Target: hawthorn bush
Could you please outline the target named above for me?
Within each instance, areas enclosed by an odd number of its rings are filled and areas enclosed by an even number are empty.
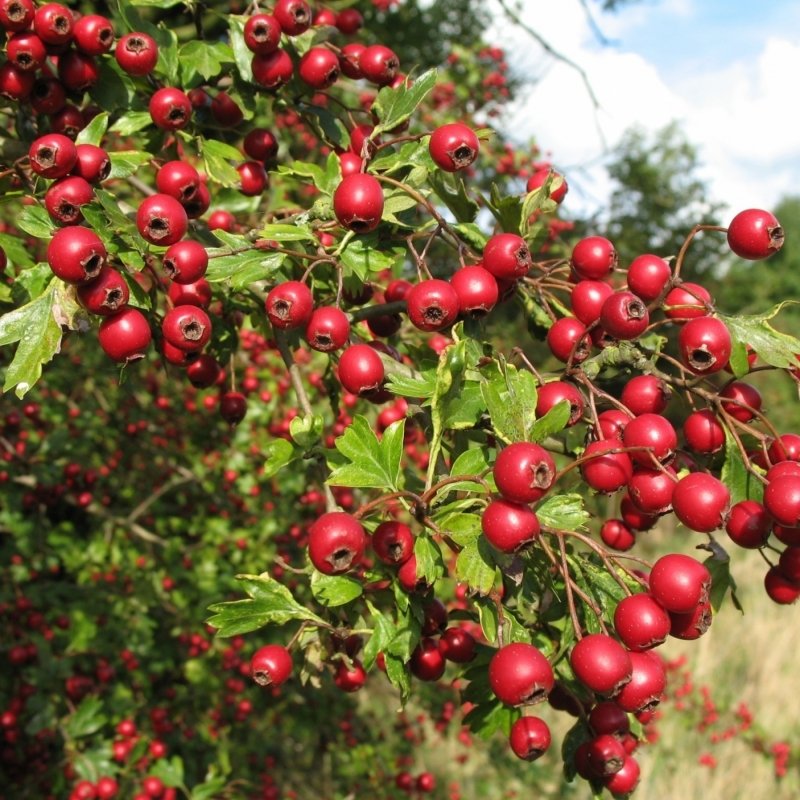
[[[0,341],[6,394],[2,419],[2,644],[0,797],[147,798],[499,796],[499,785],[560,792],[579,776],[595,794],[630,795],[639,777],[636,751],[666,686],[666,667],[656,648],[668,637],[698,639],[733,588],[726,546],[758,550],[765,562],[765,590],[777,604],[793,603],[800,589],[800,437],[765,416],[752,374],[769,370],[775,381],[797,381],[798,340],[771,327],[779,307],[754,317],[724,315],[705,287],[681,278],[697,235],[726,237],[733,257],[760,261],[782,247],[781,224],[767,210],[745,209],[726,228],[698,223],[678,253],[643,254],[621,266],[613,242],[598,235],[566,242],[571,223],[558,217],[568,182],[534,152],[516,152],[488,125],[512,91],[501,50],[454,48],[443,66],[421,72],[376,38],[363,19],[391,26],[391,3],[335,3],[313,10],[302,0],[278,0],[270,10],[222,3],[118,2],[103,15],[27,0],[0,0],[7,47],[0,75],[4,119]],[[486,739],[490,768],[464,785],[443,784],[436,750],[471,745],[473,732]],[[649,563],[629,550],[668,514],[684,527],[680,550]],[[555,742],[552,719],[560,713],[575,720]],[[526,766],[539,758],[564,773]]]

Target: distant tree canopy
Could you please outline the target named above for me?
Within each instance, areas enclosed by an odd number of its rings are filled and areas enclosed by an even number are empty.
[[[669,256],[676,254],[689,231],[698,223],[720,224],[723,205],[710,200],[708,186],[698,173],[701,166],[696,148],[687,139],[677,122],[673,122],[652,135],[637,128],[627,131],[613,152],[607,169],[613,186],[609,204],[592,222],[595,232],[600,232],[614,242],[620,255],[620,264],[625,266],[638,255],[648,253]],[[689,257],[684,266],[684,276],[711,274],[727,251],[724,237],[701,235],[693,242]]]

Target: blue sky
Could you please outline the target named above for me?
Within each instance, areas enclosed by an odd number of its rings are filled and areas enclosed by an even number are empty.
[[[800,60],[800,4],[795,0],[769,0],[761,3],[715,0],[643,0],[610,15],[595,11],[596,22],[613,44],[603,47],[592,32],[580,0],[560,0],[529,16],[530,24],[552,44],[587,71],[601,108],[595,109],[577,72],[545,55],[523,31],[511,29],[500,13],[491,34],[505,48],[513,70],[542,78],[522,97],[504,124],[519,141],[533,136],[564,171],[572,188],[568,200],[579,212],[589,212],[603,205],[609,191],[602,164],[615,143],[631,125],[654,131],[677,119],[699,151],[704,173],[714,199],[727,203],[733,213],[746,207],[771,207],[784,195],[800,191],[800,140],[795,111]],[[529,1],[525,9],[539,5]]]

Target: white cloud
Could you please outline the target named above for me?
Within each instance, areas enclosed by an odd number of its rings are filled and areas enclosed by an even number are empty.
[[[793,87],[800,70],[800,45],[774,34],[743,57],[733,48],[725,63],[704,64],[701,53],[681,54],[678,41],[668,75],[642,55],[625,48],[625,34],[641,24],[648,7],[635,6],[600,21],[605,33],[620,42],[616,47],[601,47],[578,0],[560,0],[555,11],[530,18],[530,25],[557,49],[585,69],[601,107],[595,110],[588,92],[577,71],[543,53],[522,30],[514,29],[498,15],[492,32],[496,42],[504,47],[515,73],[540,78],[509,113],[505,125],[519,142],[533,135],[543,149],[551,152],[554,162],[566,169],[571,188],[570,207],[588,212],[603,204],[607,194],[601,160],[626,129],[635,124],[653,132],[675,118],[681,121],[690,141],[698,147],[713,198],[728,203],[732,212],[748,206],[771,206],[800,184],[800,139],[794,119]],[[664,37],[669,38],[668,18],[690,18],[694,12],[693,0],[667,0],[657,5]]]

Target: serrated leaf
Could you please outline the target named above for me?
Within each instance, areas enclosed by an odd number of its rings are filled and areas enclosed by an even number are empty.
[[[405,397],[416,398],[428,398],[434,395],[436,384],[436,369],[427,369],[412,375],[401,372],[394,372],[389,374],[387,385],[388,390],[393,394]]]
[[[78,134],[75,140],[75,145],[88,144],[99,146],[108,127],[109,116],[108,112],[101,112],[94,117]]]
[[[465,184],[462,178],[437,171],[432,171],[429,175],[429,182],[438,197],[451,211],[459,223],[473,223],[479,211],[478,204],[467,195]]]
[[[252,72],[252,62],[253,54],[246,45],[244,39],[244,27],[249,17],[244,15],[228,15],[229,33],[230,42],[235,62],[242,80],[251,83],[253,79]]]
[[[475,541],[481,534],[481,517],[479,513],[448,512],[442,515],[435,514],[433,520],[439,529],[458,545],[463,547]]]
[[[788,334],[775,330],[769,321],[774,318],[788,301],[783,301],[764,314],[747,316],[718,316],[730,332],[733,342],[742,346],[747,345],[766,363],[780,368],[797,367],[797,355],[800,351],[800,340]]]
[[[395,88],[385,87],[380,90],[372,106],[372,112],[376,114],[379,122],[375,129],[375,135],[394,128],[406,121],[435,86],[438,75],[435,68],[427,71],[421,75],[409,86],[401,85]]]
[[[5,233],[0,233],[0,245],[11,263],[23,269],[34,266],[35,261],[25,243],[19,237],[10,235]]]
[[[519,718],[520,713],[518,709],[505,705],[499,700],[483,702],[475,706],[464,716],[463,723],[484,740],[488,740],[497,732],[502,731],[507,737],[515,720]]]
[[[263,476],[266,479],[270,478],[277,474],[289,464],[302,456],[303,452],[302,448],[297,447],[290,442],[282,438],[276,438],[269,441],[265,447],[265,452],[267,457],[264,465]]]
[[[221,250],[209,250],[209,265],[205,277],[210,283],[217,283],[223,281],[229,281],[231,286],[236,289],[243,288],[257,281],[270,279],[283,263],[285,259],[285,254],[256,249],[245,252],[226,255],[217,255],[226,252]]]
[[[345,150],[350,146],[350,136],[348,130],[339,118],[323,107],[304,103],[300,105],[301,111],[319,138],[327,144],[337,149]]]
[[[404,704],[410,694],[411,684],[411,679],[409,670],[404,660],[388,653],[384,653],[384,659],[387,676],[392,684],[400,690],[401,700]]]
[[[725,447],[725,458],[721,472],[720,479],[729,489],[731,496],[730,504],[733,505],[743,500],[754,500],[758,502],[763,502],[764,484],[753,473],[748,470],[734,438],[729,429],[725,427],[726,442]]]
[[[207,81],[219,75],[223,68],[223,64],[233,62],[233,52],[229,46],[222,42],[213,42],[194,40],[182,45],[178,52],[178,59],[183,85],[191,85],[195,75],[199,75]]]
[[[131,111],[121,117],[109,127],[109,132],[116,133],[123,137],[129,136],[153,124],[149,111]]]
[[[35,205],[31,205],[23,208],[21,213],[15,219],[15,226],[32,236],[41,239],[50,239],[55,231],[56,227],[43,207]]]
[[[224,795],[224,790],[227,784],[226,778],[219,776],[218,777],[208,778],[204,783],[195,785],[192,789],[190,796],[191,800],[215,800],[219,797]]]
[[[458,233],[477,251],[482,253],[488,240],[488,237],[477,224],[470,222],[465,223],[459,223],[453,226]]]
[[[73,739],[90,735],[101,729],[107,723],[107,718],[103,713],[103,701],[97,697],[89,696],[83,700],[74,713],[66,719],[64,726],[67,736]]]
[[[61,328],[54,315],[54,303],[56,282],[53,281],[45,292],[27,304],[0,317],[0,346],[19,342],[12,361],[6,370],[3,391],[8,391],[14,387],[18,397],[22,398],[40,378],[43,364],[48,363],[59,350],[62,336]]]
[[[286,241],[307,241],[316,242],[317,238],[312,229],[305,225],[297,224],[269,224],[260,229],[258,234],[260,238],[281,242]]]
[[[492,184],[490,196],[491,200],[486,203],[489,209],[495,217],[504,232],[509,233],[520,234],[522,223],[522,200],[517,196],[508,194],[500,189],[496,184]]]
[[[370,274],[378,272],[391,268],[397,259],[402,257],[401,249],[382,249],[376,233],[365,236],[358,236],[351,238],[339,257],[341,262],[349,271],[345,275],[354,274],[363,282],[369,280]]]
[[[496,363],[491,374],[486,375],[481,383],[481,392],[491,418],[491,423],[497,437],[508,444],[528,440],[535,425],[536,419],[535,411],[537,399],[536,386],[534,376],[526,370],[517,370],[513,365]]]
[[[317,570],[313,571],[310,582],[312,594],[320,604],[329,607],[337,607],[349,603],[363,594],[363,586],[359,581],[344,575],[337,576],[324,574]]]
[[[401,487],[401,472],[400,465],[403,449],[404,419],[392,423],[384,432],[380,441],[364,416],[357,415],[341,437],[336,438],[335,447],[340,457],[333,455],[328,458],[332,471],[327,483],[334,486],[345,486],[353,488],[376,488],[388,491],[398,491]]]
[[[562,400],[548,410],[544,416],[534,421],[528,434],[529,441],[536,442],[540,442],[548,437],[565,429],[569,420],[571,412],[570,402],[566,400]]]
[[[115,59],[98,59],[97,64],[99,72],[97,81],[89,88],[90,97],[97,105],[109,112],[119,110],[130,110],[136,95],[136,86],[131,78],[120,68]]]
[[[497,575],[497,569],[494,552],[484,536],[479,536],[466,544],[458,555],[456,562],[456,576],[458,580],[467,584],[469,588],[481,595],[488,595],[494,585]]]
[[[584,498],[575,492],[570,494],[550,496],[536,508],[536,513],[541,525],[558,530],[577,531],[585,527],[590,517],[584,506]]]
[[[433,585],[445,572],[444,560],[440,546],[426,535],[420,535],[414,541],[414,553],[416,560],[416,579],[424,579],[428,585]]]
[[[208,624],[218,629],[215,634],[220,637],[229,637],[253,631],[270,624],[282,625],[292,620],[306,620],[320,624],[324,624],[323,620],[295,600],[288,588],[279,583],[267,573],[259,575],[240,575],[236,578],[241,582],[250,599],[239,600],[214,604],[208,608],[214,615],[207,620]]]
[[[148,773],[157,777],[168,787],[178,787],[182,785],[184,777],[184,768],[182,760],[179,755],[175,755],[170,759],[162,758],[154,762],[148,769]]]
[[[370,612],[373,625],[373,632],[363,649],[361,655],[362,666],[368,672],[374,664],[378,654],[385,651],[396,634],[395,626],[391,618],[367,601],[367,606]]]
[[[210,179],[226,187],[238,188],[240,184],[240,176],[236,169],[227,162],[234,161],[239,164],[243,159],[241,152],[232,146],[221,141],[213,139],[200,139],[198,144],[205,171]]]
[[[148,163],[152,157],[149,153],[141,151],[129,150],[131,151],[122,151],[110,152],[109,156],[111,164],[111,171],[108,178],[123,178],[135,175],[139,168]]]
[[[497,606],[493,600],[488,598],[482,598],[477,601],[480,625],[484,636],[489,643],[497,642],[499,628],[499,618]]]

